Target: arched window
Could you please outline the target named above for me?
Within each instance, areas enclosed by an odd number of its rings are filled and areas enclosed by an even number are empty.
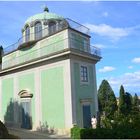
[[[25,42],[28,42],[30,39],[30,27],[28,25],[25,29]]]
[[[56,32],[56,23],[54,21],[50,21],[52,22],[49,22],[49,34],[52,34]]]
[[[37,40],[41,38],[42,38],[42,26],[40,22],[37,22],[35,25],[35,29],[34,27],[35,31],[34,29],[35,36],[35,40]]]

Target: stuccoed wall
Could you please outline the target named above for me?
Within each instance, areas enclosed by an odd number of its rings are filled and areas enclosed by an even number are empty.
[[[6,75],[3,77],[1,77],[0,90],[1,99],[2,99],[0,111],[0,119],[4,121],[4,116],[5,116],[7,112],[7,108],[11,100],[12,102],[16,101],[20,104],[22,98],[19,97],[18,93],[22,90],[28,90],[34,95],[31,99],[31,110],[33,126],[33,129],[40,128],[40,125],[44,125],[48,124],[49,128],[60,129],[64,129],[66,125],[65,118],[66,116],[67,118],[66,110],[65,106],[66,102],[64,99],[64,86],[68,86],[69,85],[65,85],[67,78],[65,80],[65,84],[64,81],[64,77],[65,73],[69,74],[67,70],[68,64],[67,60],[63,61],[65,62],[57,62],[46,65],[40,66],[37,68],[32,68],[28,70],[24,70],[19,72],[16,72],[12,74]],[[20,127],[21,121],[21,117],[20,119],[18,118],[22,116],[20,110],[16,109],[13,105],[10,114],[8,112],[9,122],[13,124],[18,124]],[[69,92],[68,90],[67,95]]]
[[[32,72],[28,74],[19,75],[18,78],[18,90],[19,92],[25,89],[31,91],[29,92],[33,94],[33,98],[31,100],[31,107],[32,121],[33,125],[35,122],[35,76],[34,72]],[[14,86],[16,86],[15,84]]]
[[[11,108],[11,112],[7,112],[7,107],[11,104],[9,103],[13,101],[14,93],[14,89],[13,78],[5,78],[7,79],[3,79],[1,85],[2,88],[1,89],[2,94],[1,95],[1,102],[0,100],[1,104],[1,114],[0,112],[1,116],[1,119],[4,120],[4,115],[5,117],[6,113],[9,113],[10,117],[8,119],[9,121],[13,121],[14,120],[14,116],[11,114],[10,114],[13,110],[13,108]]]
[[[81,101],[87,99],[85,100],[89,100],[91,107],[91,115],[96,114],[97,108],[97,104],[96,100],[97,95],[95,94],[97,94],[96,89],[97,91],[96,84],[96,77],[95,68],[93,64],[81,62],[80,61],[74,62],[73,60],[73,70],[74,74],[73,76],[74,80],[74,84],[73,89],[74,87],[75,101],[74,99],[75,104],[75,108],[76,116],[75,114],[76,118],[75,117],[76,121],[77,122],[75,122],[78,126],[83,127],[83,122],[82,105]],[[88,83],[81,83],[80,76],[80,66],[82,65],[87,66],[88,70]]]
[[[41,73],[41,87],[42,105],[42,118],[43,124],[47,123],[49,127],[60,128],[65,128],[64,103],[64,83],[63,78],[64,80],[63,73],[63,67],[58,67],[56,68],[52,68],[47,70],[43,70]]]

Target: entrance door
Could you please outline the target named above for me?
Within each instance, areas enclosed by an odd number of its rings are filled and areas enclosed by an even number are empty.
[[[22,109],[22,123],[21,127],[27,129],[31,129],[32,127],[31,114],[31,102],[29,101],[23,101],[22,103],[21,101]]]
[[[83,127],[86,128],[90,128],[91,126],[91,116],[90,105],[83,105]]]

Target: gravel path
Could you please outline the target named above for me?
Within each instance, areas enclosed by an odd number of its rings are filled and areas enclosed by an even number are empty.
[[[65,135],[64,136],[56,135],[43,134],[38,132],[31,131],[23,129],[9,128],[8,127],[9,134],[12,134],[17,136],[22,139],[69,139],[69,137]]]

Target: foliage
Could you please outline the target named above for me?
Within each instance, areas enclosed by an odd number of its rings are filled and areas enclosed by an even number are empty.
[[[74,139],[133,139],[138,138],[136,139],[140,138],[140,130],[138,129],[134,129],[130,127],[118,127],[113,129],[103,128],[94,129],[88,128],[78,128],[74,129],[72,128],[71,134],[71,138]]]
[[[134,112],[135,111],[139,111],[140,99],[139,101],[138,97],[136,93],[133,98],[133,103],[132,101],[133,107]]]
[[[136,93],[134,97],[132,97],[130,93],[126,92],[125,91],[123,85],[121,85],[120,90],[120,95],[118,105],[118,110],[115,111],[116,107],[116,105],[114,103],[116,99],[114,93],[109,84],[106,80],[103,80],[99,88],[98,93],[98,99],[100,114],[101,114],[100,119],[100,129],[99,126],[96,130],[90,129],[87,130],[83,129],[80,132],[80,137],[83,138],[92,138],[90,139],[97,138],[95,139],[101,138],[106,138],[117,139],[115,138],[124,139],[139,139],[140,137],[140,101]],[[102,113],[105,112],[105,115]],[[110,111],[113,110],[112,112]]]
[[[126,97],[124,88],[121,84],[120,91],[119,104],[119,113],[124,114],[126,113],[126,102],[125,97]]]
[[[75,125],[72,129],[71,127],[71,138],[73,139],[77,138],[75,139],[80,139],[81,138],[80,134],[81,128],[80,128]]]
[[[98,93],[99,106],[99,110],[101,114],[105,113],[105,116],[108,117],[112,117],[114,113],[117,109],[117,103],[116,98],[112,89],[107,80],[103,80],[99,88]]]
[[[132,109],[132,97],[130,93],[126,92],[125,94],[125,98],[126,108],[126,115],[129,115],[131,113]]]

